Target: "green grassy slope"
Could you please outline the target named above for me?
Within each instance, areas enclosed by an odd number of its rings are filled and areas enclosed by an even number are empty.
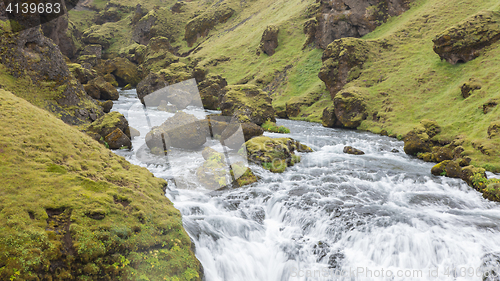
[[[2,185],[0,192],[0,280],[200,280],[199,271],[200,265],[191,249],[191,241],[183,229],[180,213],[164,195],[165,181],[154,177],[147,169],[132,165],[76,129],[64,123],[51,114],[0,88],[0,181]]]

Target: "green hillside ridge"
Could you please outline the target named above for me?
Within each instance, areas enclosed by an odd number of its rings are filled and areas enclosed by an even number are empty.
[[[165,196],[166,181],[155,177],[145,168],[132,165],[83,133],[61,121],[51,114],[0,88],[0,121],[2,125],[0,140],[0,180],[3,184],[0,193],[0,280],[201,280],[201,266],[194,255],[191,240],[183,228],[180,213]]]

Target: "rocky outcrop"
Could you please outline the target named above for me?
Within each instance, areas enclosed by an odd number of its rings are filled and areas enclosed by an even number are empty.
[[[323,111],[321,121],[322,119],[322,125],[325,127],[336,128],[340,128],[343,126],[342,125],[335,115],[335,107],[333,106],[332,106],[325,108]]]
[[[270,120],[276,123],[274,110],[272,106],[272,100],[268,95],[256,86],[252,85],[232,85],[226,87],[220,101],[220,108],[223,116],[232,116],[238,119],[242,124],[249,121],[258,125],[262,125],[265,121]]]
[[[360,76],[363,67],[363,63],[368,59],[369,51],[369,44],[366,40],[351,38],[343,38],[335,41],[329,45],[322,55],[322,61],[323,63],[318,76],[325,84],[333,100],[338,91],[342,89],[344,85]]]
[[[346,146],[343,148],[343,152],[347,154],[358,155],[363,155],[366,154],[362,151],[358,149],[354,148],[350,146]]]
[[[180,111],[172,117],[168,119],[161,125],[152,129],[146,136],[146,143],[153,154],[162,154],[167,153],[168,148],[173,147],[187,149],[194,149],[199,147],[205,143],[207,135],[209,131],[207,122],[198,119],[193,115]]]
[[[155,15],[153,10],[150,13],[140,19],[137,23],[134,29],[133,33],[132,38],[136,43],[144,45],[148,45],[149,42],[153,35],[151,32],[153,27],[157,21],[157,17]],[[142,10],[139,5],[136,11],[136,15],[140,15],[143,14]]]
[[[480,50],[500,40],[500,12],[488,11],[483,11],[468,18],[456,26],[447,29],[433,39],[434,44],[433,49],[439,55],[441,59],[453,64],[461,62],[463,63],[471,60],[479,56]]]
[[[275,50],[278,46],[278,39],[279,27],[278,27],[274,25],[270,25],[266,27],[265,31],[264,31],[260,42],[259,49],[264,53],[270,56],[272,56],[275,52]]]
[[[163,77],[164,76],[152,72],[143,79],[137,86],[137,93],[139,100],[140,98],[141,103],[145,104],[144,99],[144,97],[150,94],[167,86],[168,86],[168,84]],[[158,101],[152,101],[152,104],[159,104],[161,100],[160,98]]]
[[[77,51],[76,43],[71,36],[68,36],[68,27],[69,21],[68,16],[69,15],[65,14],[53,20],[41,25],[44,35],[52,40],[59,48],[62,54],[68,57],[68,58],[72,58],[76,55]]]
[[[335,115],[338,121],[343,127],[348,128],[357,128],[361,123],[367,117],[366,106],[364,99],[365,94],[363,89],[355,87],[351,87],[338,93],[334,99],[334,109]]]
[[[112,27],[104,25],[103,26],[95,25],[84,31],[82,35],[82,39],[83,43],[88,44],[97,44],[101,45],[103,49],[108,49],[112,43],[113,39],[114,41],[113,32]]]
[[[102,110],[84,91],[82,86],[71,74],[59,49],[51,40],[42,35],[41,28],[30,28],[17,33],[11,33],[10,31],[0,32],[0,63],[4,65],[6,70],[15,78],[23,78],[27,78],[32,81],[33,85],[24,85],[28,88],[36,87],[41,90],[44,88],[47,94],[35,96],[27,96],[23,93],[19,93],[32,102],[56,114],[65,122],[69,124],[80,124],[92,121],[91,114],[99,116],[103,114]],[[18,94],[16,89],[12,89],[14,94]],[[24,83],[21,79],[16,83]]]
[[[198,38],[207,36],[209,31],[217,25],[217,24],[226,22],[234,13],[234,10],[226,5],[226,3],[222,3],[221,5],[215,6],[209,9],[202,14],[194,18],[187,23],[185,29],[185,40],[190,48],[198,39]]]
[[[111,149],[119,149],[123,147],[131,148],[131,138],[129,126],[128,122],[124,116],[120,113],[116,112],[111,112],[101,117],[88,126],[85,130],[85,132],[97,141],[106,142]]]
[[[472,93],[473,91],[481,89],[482,86],[480,82],[479,82],[474,79],[470,79],[469,81],[464,83],[460,88],[461,88],[462,97],[464,98],[468,98]]]
[[[500,134],[500,121],[493,121],[495,122],[491,122],[487,130],[488,138],[494,138],[499,136]]]
[[[83,85],[83,84],[87,84],[90,80],[97,78],[97,73],[96,71],[92,69],[91,65],[87,64],[82,65],[75,63],[71,63],[67,65],[72,75]]]
[[[88,82],[84,87],[84,88],[88,95],[95,99],[108,100],[118,100],[119,94],[115,87],[104,79],[104,78],[100,76]]]
[[[316,28],[315,39],[318,46],[324,49],[334,40],[346,37],[354,37],[358,38],[363,36],[374,30],[377,26],[385,22],[390,17],[399,15],[409,9],[409,4],[413,0],[337,0],[333,1],[327,0],[319,0],[320,5],[316,17],[318,22]]]
[[[247,156],[249,161],[263,166],[264,168],[276,173],[284,172],[287,167],[291,166],[300,161],[300,156],[295,155],[295,151],[300,152],[312,152],[312,149],[290,138],[280,138],[274,139],[269,137],[260,136],[251,139],[245,143],[247,152]]]
[[[408,133],[407,133],[403,139],[404,143],[404,150],[406,154],[412,155],[416,155],[419,153],[431,152],[433,143],[432,144],[431,138],[441,132],[441,129],[437,122],[432,120],[425,119],[419,122],[421,123],[415,127]]]
[[[219,107],[219,99],[224,89],[227,85],[227,81],[219,75],[214,75],[210,74],[204,79],[200,81],[202,82],[198,82],[198,86],[200,95],[204,108],[213,110],[217,110]]]

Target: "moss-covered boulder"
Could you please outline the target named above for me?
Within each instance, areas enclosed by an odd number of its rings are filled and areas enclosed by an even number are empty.
[[[286,104],[286,115],[289,117],[295,117],[299,116],[302,107],[306,107],[310,106],[320,99],[321,97],[321,93],[317,93],[313,92],[305,95],[304,96],[292,97],[290,99]]]
[[[356,128],[360,125],[362,121],[366,119],[367,115],[366,108],[366,104],[364,100],[365,90],[360,88],[355,87],[351,87],[351,88],[344,90],[337,94],[334,98],[334,102],[335,114],[339,122],[346,128]]]
[[[155,280],[158,276],[181,280],[202,280],[202,268],[193,251],[193,244],[183,227],[181,215],[165,195],[166,180],[154,177],[146,168],[133,165],[104,147],[74,127],[67,125],[50,113],[34,106],[26,101],[0,89],[2,134],[0,134],[0,179],[2,186],[0,200],[0,280],[63,280],[137,280],[139,275],[143,280]],[[25,140],[19,142],[19,135]]]
[[[417,153],[417,157],[427,162],[439,162],[437,163],[447,160],[453,160],[460,157],[456,157],[454,151],[449,147],[447,147],[435,146],[431,148],[431,152]]]
[[[479,51],[485,47],[490,45],[500,40],[500,12],[496,11],[483,11],[466,19],[457,25],[447,29],[433,39],[434,44],[433,49],[439,55],[441,59],[453,64],[460,62],[467,62],[479,56]]]
[[[137,93],[139,100],[140,98],[141,103],[145,104],[144,99],[144,97],[150,94],[167,86],[168,86],[168,84],[163,77],[163,76],[153,72],[149,74],[137,85]],[[157,98],[159,99],[154,101],[150,99],[152,104],[159,104],[161,100],[161,98]]]
[[[111,149],[117,149],[123,146],[131,147],[130,139],[131,139],[129,126],[127,120],[121,113],[117,112],[111,112],[101,117],[89,125],[85,130],[88,134],[96,140],[106,140]],[[107,138],[114,144],[112,145],[108,142]]]
[[[170,118],[169,118],[161,125],[153,128],[146,136],[146,144],[153,153],[158,154],[163,154],[169,147],[173,147],[187,149],[194,149],[199,147],[206,142],[208,131],[208,123],[198,119],[193,115],[180,111]]]
[[[437,122],[432,120],[426,119],[420,120],[420,124],[413,128],[412,131],[408,132],[403,139],[404,143],[404,150],[406,154],[412,155],[416,155],[419,153],[432,152],[432,144],[431,138],[438,134],[441,130],[441,129]]]
[[[144,61],[143,66],[147,71],[156,72],[169,66],[173,63],[179,62],[179,58],[171,53],[175,51],[174,50],[170,43],[169,39],[164,37],[152,37],[149,43],[144,51]]]
[[[116,88],[110,83],[106,81],[103,77],[100,76],[88,82],[84,87],[85,91],[92,97],[95,99],[108,100],[118,100],[119,94]]]
[[[354,148],[350,146],[346,146],[343,148],[343,152],[347,154],[358,155],[363,155],[366,154],[362,151],[358,149]]]
[[[238,149],[247,141],[254,137],[263,135],[264,130],[259,126],[255,124],[250,122],[242,123],[232,122],[234,123],[229,123],[221,134],[220,140],[222,144],[227,146],[231,148]]]
[[[210,74],[198,82],[198,86],[200,95],[204,108],[213,110],[217,110],[219,107],[219,100],[220,96],[223,92],[224,89],[227,85],[227,81],[219,75],[214,75]]]
[[[84,55],[90,55],[94,56],[98,59],[101,59],[102,57],[102,46],[97,44],[91,44],[85,46],[81,54]]]
[[[113,102],[110,100],[106,100],[108,101],[97,101],[99,105],[104,109],[102,110],[106,113],[109,113],[113,107]]]
[[[278,39],[279,27],[275,25],[270,25],[268,26],[267,26],[262,35],[261,41],[260,42],[259,49],[264,53],[270,56],[272,56],[275,52],[275,50],[278,46]]]
[[[226,87],[220,101],[220,108],[223,116],[232,116],[238,119],[242,124],[249,121],[258,125],[262,125],[265,121],[270,120],[276,123],[274,109],[272,106],[272,99],[263,91],[256,86],[252,85],[232,85]]]
[[[295,151],[302,152],[312,152],[312,149],[290,138],[278,138],[274,139],[269,137],[261,136],[250,139],[250,140],[245,143],[248,160],[251,162],[261,165],[272,172],[280,173],[285,171],[286,167],[291,166],[300,161],[300,156],[295,155]]]
[[[198,38],[207,36],[209,31],[217,25],[217,24],[226,22],[234,13],[234,10],[225,3],[219,5],[215,5],[200,15],[194,18],[187,23],[185,29],[185,39],[189,47],[190,47],[196,42]]]
[[[140,74],[136,65],[125,58],[118,57],[111,60],[107,60],[104,64],[104,69],[108,71],[105,71],[114,75],[119,86],[123,87],[129,84],[135,87],[141,80]]]
[[[365,40],[353,38],[344,38],[333,41],[325,50],[322,56],[322,66],[318,75],[318,76],[325,84],[332,98],[342,89],[344,85],[360,76],[364,63],[369,57],[370,44]]]
[[[96,78],[97,76],[97,72],[91,68],[91,65],[87,64],[82,65],[77,63],[71,63],[67,65],[71,73],[82,85],[87,83],[91,80]]]
[[[107,24],[102,25],[94,25],[89,28],[83,32],[82,37],[82,41],[86,44],[96,44],[101,45],[103,49],[108,49],[111,45],[114,39],[113,33],[117,32],[113,25]]]
[[[338,127],[342,127],[342,125],[335,115],[335,107],[333,106],[332,106],[325,108],[323,111],[321,121],[322,119],[322,125],[325,127],[335,128]]]
[[[152,29],[156,22],[157,18],[154,10],[145,15],[141,7],[139,5],[136,10],[136,16],[133,17],[136,18],[142,17],[138,20],[135,26],[133,33],[132,38],[136,43],[144,45],[148,45],[149,42],[153,35]]]

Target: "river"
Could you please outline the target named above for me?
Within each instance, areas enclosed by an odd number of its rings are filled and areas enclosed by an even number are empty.
[[[500,268],[500,204],[483,199],[481,195],[459,179],[432,176],[429,170],[434,165],[404,154],[402,142],[395,139],[360,131],[325,128],[319,124],[279,119],[278,124],[287,126],[291,132],[285,135],[270,133],[264,134],[273,137],[291,137],[313,148],[313,153],[300,153],[302,161],[279,175],[252,164],[251,169],[261,178],[258,182],[242,188],[219,191],[206,190],[196,182],[195,170],[201,163],[195,152],[179,151],[174,153],[178,160],[150,161],[144,155],[144,138],[150,127],[161,124],[169,113],[158,111],[154,108],[143,109],[134,90],[122,91],[112,110],[121,112],[129,121],[130,125],[141,132],[141,136],[133,139],[133,151],[119,150],[115,152],[134,164],[146,167],[156,176],[169,180],[169,186],[166,195],[182,213],[184,225],[196,246],[196,255],[203,265],[206,281],[343,280],[499,280]],[[358,156],[342,153],[346,144],[362,150],[367,154]],[[206,112],[188,108],[187,112],[202,118]],[[204,145],[216,145],[217,141],[211,140]]]

